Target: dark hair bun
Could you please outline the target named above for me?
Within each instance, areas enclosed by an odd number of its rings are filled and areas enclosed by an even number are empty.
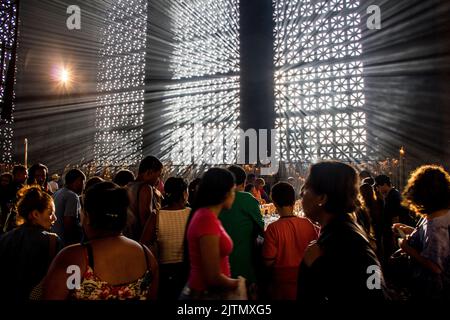
[[[88,189],[85,195],[84,202],[85,210],[89,217],[91,226],[96,229],[117,232],[121,232],[125,227],[127,223],[129,200],[127,190],[111,182],[101,182]]]
[[[179,201],[183,198],[184,192],[188,190],[188,185],[184,179],[183,178],[175,177],[172,177],[168,178],[164,185],[165,199],[166,204],[170,205]]]

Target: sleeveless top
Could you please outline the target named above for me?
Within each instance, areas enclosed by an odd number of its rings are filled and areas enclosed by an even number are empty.
[[[188,219],[191,209],[189,208],[178,210],[160,210],[158,217],[158,234],[159,264],[170,264],[183,262],[184,242],[185,231]]]
[[[130,203],[129,208],[132,214],[130,221],[125,231],[124,230],[124,235],[136,241],[140,241],[142,234],[144,228],[147,220],[150,216],[144,217],[144,221],[142,221],[141,214],[139,209],[140,201],[139,195],[143,187],[148,187],[151,194],[151,202],[148,204],[150,212],[153,212],[158,218],[158,213],[160,209],[161,195],[154,187],[140,181],[136,181],[128,184],[127,187],[129,199]],[[156,231],[157,234],[157,228]]]
[[[80,289],[74,289],[70,297],[75,300],[147,300],[148,292],[152,283],[152,273],[150,269],[148,257],[144,247],[141,245],[143,250],[146,262],[147,268],[143,276],[136,280],[126,284],[112,285],[107,282],[100,279],[94,272],[94,264],[93,253],[91,245],[88,243],[83,245],[87,248],[87,258],[88,266],[83,276],[83,280],[80,285]]]

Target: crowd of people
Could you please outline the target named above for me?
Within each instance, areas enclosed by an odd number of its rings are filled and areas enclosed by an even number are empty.
[[[359,172],[349,164],[333,161],[324,161],[311,165],[308,175],[300,186],[293,178],[267,185],[263,178],[247,173],[238,165],[211,168],[189,183],[182,177],[171,177],[162,182],[164,164],[153,155],[141,160],[136,177],[130,170],[119,170],[111,181],[98,177],[87,178],[80,169],[71,169],[64,174],[64,185],[58,185],[59,175],[55,174],[50,177],[46,166],[38,163],[28,168],[17,164],[10,173],[0,174],[0,294],[2,301],[51,300],[105,300],[109,299],[168,300],[258,300],[339,301],[346,299],[378,301],[401,299],[450,299],[450,176],[441,166],[425,165],[413,171],[402,194],[396,189],[387,175],[374,176],[365,170]],[[280,219],[268,224],[260,207],[269,203],[273,204]],[[301,201],[301,214],[295,209]]]

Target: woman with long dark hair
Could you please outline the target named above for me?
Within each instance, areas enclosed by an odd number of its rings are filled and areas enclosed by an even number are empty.
[[[183,259],[184,245],[183,241],[187,222],[191,209],[186,206],[188,198],[188,186],[186,182],[183,178],[175,177],[171,177],[166,180],[165,184],[164,207],[159,211],[158,222],[158,244],[159,254],[158,258],[160,267],[160,284],[159,299],[164,300],[177,300],[185,283],[183,275],[184,267]]]
[[[236,279],[230,278],[230,267],[228,257],[232,250],[233,244],[230,238],[224,229],[218,217],[222,209],[230,209],[234,201],[235,195],[235,180],[233,175],[229,170],[218,168],[210,168],[203,176],[199,185],[192,214],[187,229],[187,239],[190,265],[189,278],[187,284],[183,290],[180,299],[184,300],[197,299],[224,299],[232,293],[245,292],[245,282],[244,278]]]
[[[311,166],[308,177],[302,189],[302,206],[306,217],[320,224],[321,228],[319,239],[306,250],[299,272],[298,287],[298,299],[324,302],[341,301],[384,299],[384,282],[379,262],[372,249],[365,233],[352,217],[358,208],[358,185],[359,181],[356,171],[349,165],[343,163],[330,161],[315,164]]]

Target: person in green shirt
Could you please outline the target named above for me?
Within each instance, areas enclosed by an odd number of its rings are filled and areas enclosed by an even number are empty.
[[[255,257],[257,252],[256,245],[256,241],[259,235],[263,237],[264,229],[264,222],[260,212],[259,203],[250,193],[244,192],[246,177],[245,171],[239,166],[234,165],[227,168],[235,175],[236,183],[236,189],[235,200],[231,209],[223,210],[219,216],[223,226],[233,241],[234,247],[229,259],[232,277],[242,276],[248,280],[249,284],[256,284],[257,280],[255,264]]]

